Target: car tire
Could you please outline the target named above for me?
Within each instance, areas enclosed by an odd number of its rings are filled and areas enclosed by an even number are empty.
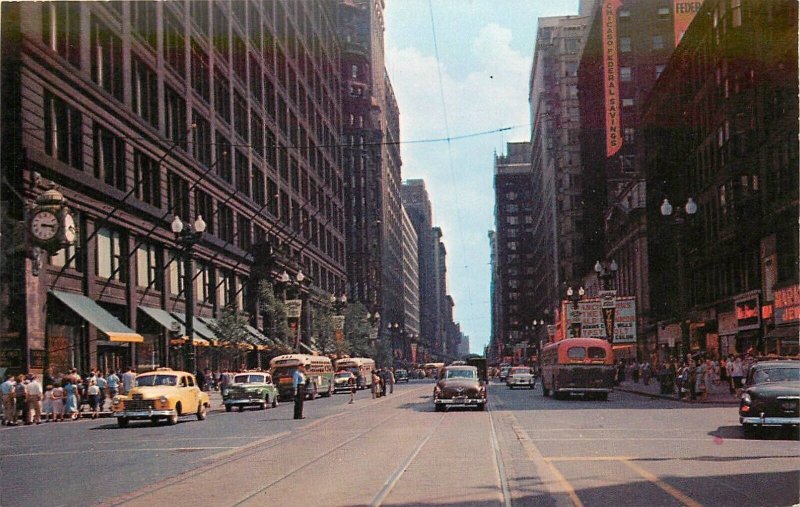
[[[244,405],[239,405],[238,408],[238,412],[242,413],[244,409]]]
[[[155,417],[151,417],[150,420],[152,426],[158,426],[159,424],[159,418],[154,416]]]
[[[607,392],[597,393],[597,399],[601,401],[607,401],[608,399],[608,394]]]
[[[312,388],[310,392],[307,397],[308,397],[308,399],[312,401],[316,399],[317,397],[317,389],[316,384],[312,384]]]
[[[562,392],[561,394],[558,390],[558,386],[554,378],[551,385],[552,385],[552,397],[557,400],[561,400],[563,397]]]
[[[329,398],[332,396],[333,392],[333,388],[332,384],[330,385],[329,386],[328,390],[324,395],[323,393],[323,397]]]
[[[225,411],[227,412],[231,412],[232,410],[232,406],[229,404],[225,404]]]
[[[542,385],[542,389],[543,395],[544,397],[548,397],[550,396],[550,392],[543,380]]]
[[[435,404],[435,411],[438,412],[444,412],[445,410],[445,406],[440,404]]]
[[[278,397],[276,396],[274,397],[273,397],[271,405],[272,408],[276,408],[278,405]]]
[[[486,411],[488,403],[482,403],[484,404],[479,404],[477,408],[478,411]]]
[[[176,405],[175,413],[174,414],[167,417],[167,423],[170,425],[177,425],[180,414],[180,409],[181,407],[179,403],[178,405]]]
[[[197,419],[201,421],[206,419],[207,415],[207,409],[206,405],[201,402],[198,406],[197,413]]]
[[[118,417],[117,419],[117,423],[119,428],[124,428],[128,427],[129,421],[130,420],[126,417]]]
[[[743,424],[742,426],[745,437],[749,439],[754,439],[759,437],[761,432],[760,432],[758,427],[752,424]]]

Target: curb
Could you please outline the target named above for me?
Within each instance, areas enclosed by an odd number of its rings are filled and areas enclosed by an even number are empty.
[[[658,394],[617,386],[613,390],[652,398],[668,400],[690,404],[706,404],[721,405],[719,404],[728,405],[738,405],[739,403],[738,399],[728,400],[720,400],[716,401],[712,400],[700,401],[697,400],[693,401],[685,399],[678,399],[673,396]]]

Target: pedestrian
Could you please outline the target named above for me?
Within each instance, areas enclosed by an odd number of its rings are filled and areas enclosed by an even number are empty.
[[[302,364],[293,372],[292,382],[294,397],[294,419],[304,419],[303,410],[304,401],[306,393],[306,381],[305,368]]]
[[[60,382],[56,382],[52,391],[52,410],[54,418],[54,422],[59,422],[63,421],[65,392]]]
[[[645,361],[642,366],[642,373],[643,381],[644,385],[649,385],[650,376],[651,374],[651,369],[649,361]]]
[[[731,372],[732,382],[733,388],[733,392],[738,396],[740,390],[742,385],[742,380],[744,377],[744,368],[741,356],[737,356],[733,361]]]
[[[27,393],[26,424],[34,423],[39,425],[41,422],[42,408],[43,390],[41,385],[35,377],[31,375],[28,376]]]
[[[696,400],[697,390],[696,391],[697,383],[697,374],[696,362],[690,359],[688,366],[688,371],[687,386],[690,392],[690,398],[692,401]]]
[[[18,375],[14,388],[15,392],[15,407],[14,422],[21,420],[26,424],[29,424],[27,415],[26,417],[27,399],[27,386],[25,383],[25,375]]]
[[[99,411],[100,399],[100,392],[99,388],[96,383],[96,380],[90,380],[90,384],[86,392],[91,410],[92,413],[91,418],[96,419],[98,415]]]
[[[707,389],[708,385],[707,380],[708,370],[705,362],[700,358],[697,362],[695,374],[695,393],[699,395],[700,401],[704,401],[707,396]]]
[[[213,389],[214,379],[212,372],[210,368],[205,368],[203,372],[204,380],[205,378],[205,383],[206,391],[210,391]]]
[[[136,375],[135,374],[132,367],[128,367],[126,372],[122,376],[122,382],[123,394],[129,393],[133,387]]]
[[[388,381],[387,376],[387,370],[384,366],[384,368],[382,368],[379,375],[380,379],[381,387],[381,396],[386,396],[387,394],[387,385]]]
[[[348,378],[348,382],[350,393],[350,399],[349,404],[355,403],[354,402],[357,387],[356,382],[356,378],[355,376],[351,374],[352,375]]]
[[[381,379],[377,372],[378,371],[373,370],[371,376],[372,374],[372,399],[380,397],[381,389]]]
[[[15,410],[14,389],[15,380],[13,375],[7,375],[5,381],[0,386],[0,393],[2,396],[2,400],[4,412],[4,417],[3,424],[10,427],[15,420],[14,414]]]
[[[200,391],[205,391],[206,378],[204,374],[199,367],[196,370],[196,380]]]
[[[109,397],[113,400],[113,398],[117,396],[120,382],[119,376],[113,370],[110,375],[109,374],[107,378],[108,388]]]
[[[394,374],[394,367],[390,367],[387,371],[388,386],[389,390],[389,394],[393,394],[393,389],[396,382],[396,380]]]
[[[99,407],[98,409],[101,413],[103,411],[107,394],[107,386],[108,384],[102,373],[98,371],[96,382],[97,386],[99,390]]]
[[[51,415],[53,415],[52,393],[53,389],[53,385],[49,384],[45,388],[43,397],[42,410],[44,417],[45,422],[50,422]],[[55,420],[54,416],[52,420]]]
[[[77,387],[71,381],[71,377],[66,377],[63,388],[64,392],[64,415],[71,421],[76,420],[78,415],[78,408]]]
[[[725,357],[723,356],[722,355],[719,364],[720,382],[728,382],[727,367],[727,361]]]

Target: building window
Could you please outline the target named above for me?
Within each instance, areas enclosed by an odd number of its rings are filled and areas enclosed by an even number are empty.
[[[83,169],[82,116],[80,112],[69,106],[61,99],[45,90],[44,103],[45,153],[55,158],[78,169]]]
[[[186,124],[187,116],[186,102],[183,97],[170,87],[166,85],[164,86],[165,94],[165,125],[166,137],[172,141],[178,146],[185,150],[187,147],[187,133]]]
[[[665,40],[663,36],[661,35],[655,35],[652,39],[652,48],[655,50],[665,49]]]
[[[189,208],[189,185],[187,181],[173,172],[168,173],[167,182],[168,204],[170,210],[184,221],[188,221],[190,217]]]
[[[192,133],[192,143],[193,157],[201,164],[207,167],[211,165],[211,132],[210,123],[197,111],[193,111],[192,121],[194,126]]]
[[[267,178],[267,188],[268,210],[274,217],[278,217],[278,186],[276,182],[271,178]]]
[[[661,64],[655,66],[655,78],[658,79],[664,70],[665,69],[665,65]]]
[[[580,51],[581,43],[581,38],[565,38],[565,48],[568,53],[576,53]]]
[[[235,92],[234,97],[233,111],[234,113],[234,129],[238,135],[244,139],[248,139],[248,134],[247,130],[248,126],[248,108],[246,99],[239,94]]]
[[[107,129],[95,123],[93,136],[94,158],[94,173],[95,177],[116,188],[122,191],[127,190],[126,169],[126,154],[124,141]]]
[[[632,69],[629,67],[621,67],[620,70],[620,81],[625,82],[630,82],[632,79]]]
[[[170,259],[169,264],[170,293],[176,296],[183,293],[184,287],[184,278],[181,273],[181,268],[183,264],[180,254],[173,252]]]
[[[216,171],[219,176],[228,183],[232,183],[232,161],[231,144],[219,131],[216,135]]]
[[[160,178],[158,162],[138,150],[134,150],[134,182],[135,194],[137,198],[147,203],[156,207],[161,207]]]
[[[218,207],[219,232],[218,237],[227,243],[233,243],[233,230],[234,226],[233,219],[233,212],[227,205],[219,204]]]
[[[141,61],[137,58],[133,58],[132,65],[132,106],[135,113],[156,128],[158,127],[158,108],[157,85],[157,77],[155,73]],[[133,2],[136,4],[148,2]]]
[[[159,261],[158,248],[154,244],[143,243],[138,246],[137,253],[137,283],[138,287],[153,288],[158,291],[161,291],[160,276],[161,270],[159,266]]]
[[[251,146],[254,152],[258,154],[260,157],[264,157],[264,133],[262,120],[251,110],[251,115],[250,119],[251,125]]]
[[[619,51],[622,52],[630,52],[631,50],[631,37],[620,37],[619,40]]]
[[[731,22],[731,27],[740,27],[742,24],[742,17],[741,0],[730,0]]]
[[[264,173],[254,166],[252,169],[252,193],[253,201],[260,206],[266,205],[265,184]]]
[[[213,198],[205,192],[198,189],[199,190],[195,190],[195,215],[204,217],[207,224],[206,232],[214,234],[213,219],[214,215],[213,208]]]
[[[630,127],[627,127],[623,128],[623,138],[624,142],[628,143],[632,143],[634,142],[635,134],[635,129]]]
[[[208,56],[199,46],[196,42],[192,41],[191,68],[191,73],[192,86],[195,91],[206,103],[210,103],[210,84]],[[192,2],[193,5],[199,2]]]
[[[669,19],[670,15],[670,8],[666,7],[661,7],[657,9],[657,14],[659,18],[659,19],[666,20],[664,19]]]
[[[217,302],[220,307],[226,306],[230,303],[232,284],[232,277],[229,271],[218,270],[219,282],[216,287],[217,289]]]
[[[199,262],[196,265],[196,271],[194,280],[195,286],[195,299],[202,303],[212,303],[211,298],[213,293],[212,288],[212,283],[211,272],[209,266],[203,263]]]
[[[182,77],[185,77],[185,40],[181,23],[168,9],[164,9],[164,60],[167,65]]]
[[[206,2],[190,2],[190,15],[192,20],[200,30],[201,33],[208,33],[209,29],[209,4]]]
[[[134,33],[138,35],[154,49],[156,46],[156,12],[157,2],[153,1],[138,1],[130,3],[130,13],[131,25]]]
[[[103,24],[93,16],[91,30],[92,45],[91,50],[91,72],[93,81],[103,89],[111,94],[118,100],[123,101],[122,46],[121,39],[114,34]]]
[[[235,158],[236,182],[236,189],[243,194],[250,197],[250,185],[249,162],[247,156],[240,151],[236,149]]]
[[[216,112],[226,123],[230,123],[230,98],[229,83],[228,79],[220,68],[217,68],[215,72],[214,85],[214,104]]]
[[[247,48],[245,42],[236,29],[233,30],[232,47],[232,66],[234,73],[240,80],[243,84],[247,82]]]
[[[633,107],[634,105],[634,99],[632,98],[623,98],[622,101],[622,106],[625,107]]]
[[[618,17],[620,21],[627,21],[631,19],[631,15],[630,10],[626,9],[621,9],[619,10],[618,11]]]
[[[97,275],[106,279],[123,280],[123,275],[124,263],[122,263],[122,247],[120,233],[105,227],[98,228],[96,241],[97,251]]]
[[[80,9],[82,4],[78,2],[58,1],[42,3],[42,27],[43,41],[47,46],[76,67],[80,67]]]
[[[214,46],[223,56],[226,62],[228,58],[228,39],[229,41],[228,20],[227,15],[219,4],[215,3],[212,6],[213,17],[212,21],[213,25],[213,40]]]
[[[245,251],[249,251],[252,245],[251,230],[251,221],[246,215],[238,215],[237,220],[237,244],[239,248]]]

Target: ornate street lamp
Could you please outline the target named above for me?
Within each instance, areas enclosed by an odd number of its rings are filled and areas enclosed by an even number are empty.
[[[581,286],[576,293],[570,285],[566,292],[567,299],[572,303],[574,309],[579,309],[579,303],[582,299],[585,294],[585,289]]]
[[[171,224],[171,230],[175,234],[176,240],[182,247],[182,255],[184,267],[185,312],[186,316],[185,328],[188,338],[184,345],[184,350],[187,371],[194,374],[196,370],[196,354],[194,340],[193,320],[194,316],[194,267],[192,253],[193,247],[200,241],[207,226],[201,215],[198,215],[193,225],[184,224],[176,214]]]
[[[598,260],[594,266],[594,270],[596,273],[601,286],[601,290],[611,290],[613,286],[613,281],[616,276],[618,269],[618,265],[614,259],[609,263],[602,263]]]

